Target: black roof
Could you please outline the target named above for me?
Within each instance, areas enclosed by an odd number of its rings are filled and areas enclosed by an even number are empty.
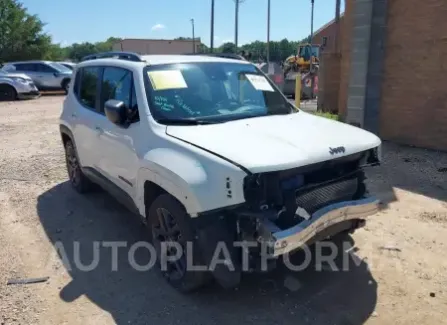
[[[242,56],[237,54],[229,53],[188,53],[185,55],[196,55],[207,56],[211,56],[225,58],[239,60],[244,60],[245,62],[245,58]]]
[[[140,56],[136,53],[130,52],[122,52],[119,51],[115,52],[107,52],[97,53],[83,57],[81,61],[85,61],[104,58],[114,58],[124,60],[139,62],[143,61]]]

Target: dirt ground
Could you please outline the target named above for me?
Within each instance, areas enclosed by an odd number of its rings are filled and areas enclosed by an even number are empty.
[[[72,190],[67,181],[58,126],[63,96],[53,96],[31,101],[0,103],[0,324],[264,324],[446,324],[447,313],[447,154],[389,144],[384,145],[382,166],[369,172],[369,189],[383,200],[383,210],[369,219],[367,226],[348,238],[353,246],[349,253],[340,252],[339,258],[355,262],[348,272],[324,269],[319,273],[313,265],[301,272],[294,272],[281,268],[270,274],[246,276],[238,289],[225,290],[212,286],[191,295],[182,295],[170,288],[156,271],[138,272],[127,264],[126,254],[119,254],[118,271],[111,271],[110,248],[102,248],[99,266],[89,272],[67,269],[56,254],[55,244],[62,243],[71,263],[73,242],[80,241],[82,259],[86,265],[92,258],[92,243],[102,241],[123,241],[130,244],[148,238],[138,220],[102,192],[81,196]],[[8,279],[50,276],[46,283],[22,285],[6,285]],[[143,252],[138,257],[143,261],[145,257]]]

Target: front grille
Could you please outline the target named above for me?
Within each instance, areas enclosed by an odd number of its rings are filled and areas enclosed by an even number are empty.
[[[352,200],[358,191],[359,183],[358,175],[356,173],[355,176],[334,181],[323,185],[319,185],[311,189],[305,190],[307,189],[296,191],[296,204],[304,209],[311,214],[315,212],[319,209],[330,204],[343,201]]]

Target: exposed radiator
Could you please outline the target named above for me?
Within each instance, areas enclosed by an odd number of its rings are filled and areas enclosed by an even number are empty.
[[[323,207],[330,204],[347,200],[352,200],[358,190],[359,182],[357,175],[351,177],[332,182],[309,190],[296,191],[296,204],[304,209],[311,214]]]

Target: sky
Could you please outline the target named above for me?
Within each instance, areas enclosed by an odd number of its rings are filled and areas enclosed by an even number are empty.
[[[168,39],[182,36],[191,38],[192,34],[191,18],[195,23],[195,36],[200,37],[203,43],[210,45],[210,22],[211,0],[53,0],[21,0],[31,14],[37,14],[46,25],[45,30],[53,37],[53,41],[65,46],[75,43],[104,41],[110,36],[124,38],[159,38]],[[271,40],[280,40],[286,38],[290,40],[300,40],[310,34],[311,21],[310,17],[311,7],[311,0],[271,0]],[[240,0],[239,21],[239,45],[258,40],[265,41],[267,32],[267,0]],[[215,0],[215,46],[234,41],[235,0]],[[315,0],[314,31],[335,17],[335,0]]]

